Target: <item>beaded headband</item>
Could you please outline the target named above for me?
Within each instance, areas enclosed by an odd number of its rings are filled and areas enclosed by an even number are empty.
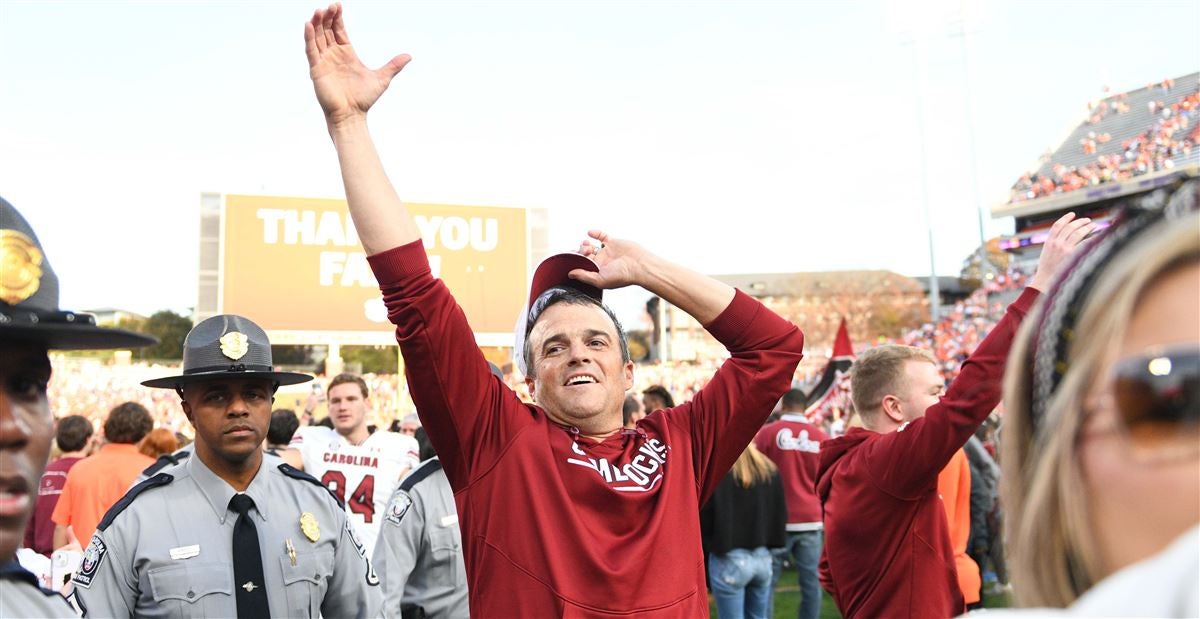
[[[1049,290],[1039,322],[1032,336],[1031,348],[1033,356],[1030,372],[1031,398],[1030,405],[1034,428],[1040,428],[1046,415],[1046,407],[1071,366],[1068,357],[1069,347],[1077,335],[1076,326],[1085,302],[1106,265],[1138,239],[1147,228],[1164,219],[1174,219],[1197,209],[1200,180],[1191,180],[1182,184],[1157,190],[1126,207],[1115,217],[1114,224],[1069,263]]]

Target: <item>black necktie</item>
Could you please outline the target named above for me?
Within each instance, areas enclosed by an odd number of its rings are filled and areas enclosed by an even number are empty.
[[[239,619],[250,619],[269,618],[270,614],[264,578],[262,560],[257,530],[248,511],[255,505],[253,499],[244,494],[235,494],[230,501],[229,507],[240,515],[234,526],[232,544],[237,612]]]

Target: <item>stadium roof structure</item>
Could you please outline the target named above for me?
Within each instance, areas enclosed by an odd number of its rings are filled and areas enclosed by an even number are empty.
[[[1107,97],[1096,103],[1086,118],[1072,129],[1050,156],[1042,159],[1030,176],[1035,178],[1054,177],[1057,166],[1071,170],[1084,168],[1102,158],[1125,154],[1125,144],[1154,127],[1163,116],[1161,111],[1200,91],[1200,71]],[[992,216],[997,219],[1010,216],[1025,218],[1054,215],[1082,205],[1094,204],[1148,191],[1172,183],[1182,173],[1194,176],[1200,167],[1200,145],[1193,145],[1190,152],[1171,159],[1166,168],[1125,179],[1099,183],[1068,191],[1057,191],[1045,196],[1009,202],[991,207]],[[1189,126],[1176,134],[1181,138],[1194,130],[1200,119],[1193,111]],[[1093,150],[1085,149],[1083,142],[1089,142]],[[1170,88],[1163,87],[1170,81]]]
[[[945,295],[949,295],[955,298],[964,298],[974,291],[976,286],[967,284],[962,278],[955,276],[938,276],[937,280],[940,294]],[[914,278],[919,284],[923,292],[928,293],[930,289],[930,277],[928,276]]]
[[[846,294],[877,294],[888,289],[900,293],[922,294],[922,286],[917,280],[887,270],[860,270],[796,273],[730,274],[712,276],[716,279],[741,290],[753,297],[815,297]]]

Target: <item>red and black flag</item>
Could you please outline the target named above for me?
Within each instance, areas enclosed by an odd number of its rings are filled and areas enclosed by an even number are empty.
[[[849,409],[850,395],[849,372],[855,358],[848,332],[845,319],[842,319],[835,340],[830,360],[826,366],[819,382],[807,395],[806,417],[812,422],[819,422],[831,416],[835,408],[844,412]]]

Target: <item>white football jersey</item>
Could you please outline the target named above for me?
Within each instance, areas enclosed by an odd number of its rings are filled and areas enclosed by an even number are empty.
[[[375,542],[391,496],[400,481],[400,477],[419,463],[419,445],[413,437],[393,432],[379,431],[372,434],[360,445],[353,445],[334,430],[320,426],[306,426],[297,430],[288,446],[301,452],[305,471],[320,481],[344,502],[350,520],[364,543],[368,557],[373,556]]]

